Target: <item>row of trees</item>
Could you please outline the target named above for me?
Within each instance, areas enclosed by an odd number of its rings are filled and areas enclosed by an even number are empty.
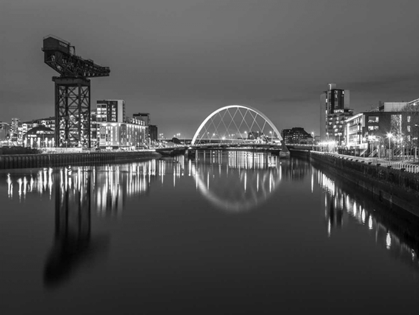
[[[393,141],[397,143],[403,148],[412,154],[413,160],[416,158],[419,146],[419,107],[418,103],[409,103],[400,110],[405,113],[407,118],[407,123],[411,123],[409,129],[403,129],[401,115],[391,115],[391,132],[393,139]]]

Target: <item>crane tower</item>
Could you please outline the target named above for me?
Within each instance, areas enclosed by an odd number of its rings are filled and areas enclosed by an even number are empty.
[[[59,77],[54,76],[52,79],[55,83],[55,146],[60,147],[91,147],[91,135],[90,128],[91,124],[90,105],[90,77],[98,77],[109,76],[110,72],[109,67],[103,67],[96,64],[91,59],[84,59],[76,55],[75,51],[75,47],[68,42],[53,36],[47,36],[43,40],[44,63],[59,73]]]

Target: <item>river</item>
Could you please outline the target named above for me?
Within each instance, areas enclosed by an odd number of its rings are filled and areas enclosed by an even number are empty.
[[[418,218],[405,215],[401,209],[392,208],[360,190],[332,177],[326,169],[317,169],[304,159],[283,159],[263,153],[216,151],[199,151],[192,160],[182,156],[122,164],[0,171],[0,314],[173,314],[316,314],[418,314],[419,297],[418,248]]]

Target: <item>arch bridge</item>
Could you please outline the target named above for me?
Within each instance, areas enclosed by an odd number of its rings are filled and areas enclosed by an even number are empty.
[[[282,139],[280,132],[267,116],[258,110],[249,106],[237,105],[229,105],[216,110],[206,117],[198,128],[193,137],[191,143],[191,147],[210,147],[214,146],[235,147],[265,147],[280,146]]]

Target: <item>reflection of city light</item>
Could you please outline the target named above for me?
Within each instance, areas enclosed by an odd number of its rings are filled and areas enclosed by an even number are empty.
[[[51,200],[52,197],[52,185],[53,187],[52,174],[53,170],[54,169],[50,168],[48,170],[48,180],[49,194]]]
[[[326,191],[325,198],[325,217],[327,220],[327,227],[328,235],[330,235],[336,221],[341,211],[345,211],[348,216],[356,220],[361,224],[365,224],[367,220],[367,226],[369,230],[375,230],[375,240],[378,244],[378,240],[384,235],[385,239],[384,242],[387,249],[391,249],[391,242],[394,248],[398,248],[403,252],[405,251],[411,254],[412,248],[403,242],[390,231],[385,234],[380,233],[380,230],[388,230],[381,222],[376,221],[374,216],[361,206],[362,204],[353,199],[347,194],[346,194],[337,186],[335,190],[331,189],[333,188],[332,181],[318,170],[318,184]],[[330,214],[331,210],[335,213]]]
[[[313,173],[311,173],[311,193],[313,193],[313,179],[314,181],[313,177]]]
[[[10,176],[10,174],[8,174],[7,177],[8,193],[8,197],[11,198],[13,197],[13,186]]]
[[[331,223],[328,219],[328,226],[327,228],[328,236],[332,235],[331,234]]]
[[[259,173],[257,173],[257,185],[256,183],[257,187],[257,193],[259,190]]]
[[[391,237],[389,232],[388,231],[386,238],[386,248],[389,249],[390,249],[391,245]]]
[[[21,199],[22,189],[22,181],[20,177],[17,181],[18,183],[18,191],[19,199]]]
[[[24,176],[23,181],[23,194],[24,198],[26,198],[27,188],[27,180],[26,176]]]
[[[325,190],[329,192],[334,196],[335,194],[335,183],[325,175],[323,174],[322,173],[321,185],[324,189]]]
[[[207,199],[218,208],[230,212],[241,212],[252,208],[265,199],[276,189],[279,184],[281,176],[279,170],[278,158],[274,156],[266,159],[262,158],[263,154],[256,153],[250,154],[239,152],[220,153],[214,156],[217,162],[213,163],[212,159],[208,160],[205,153],[199,152],[196,155],[196,164],[192,164],[192,174],[195,178],[196,183],[196,187],[203,195]],[[240,186],[232,183],[237,183],[239,180]],[[204,161],[203,165],[200,160]]]

